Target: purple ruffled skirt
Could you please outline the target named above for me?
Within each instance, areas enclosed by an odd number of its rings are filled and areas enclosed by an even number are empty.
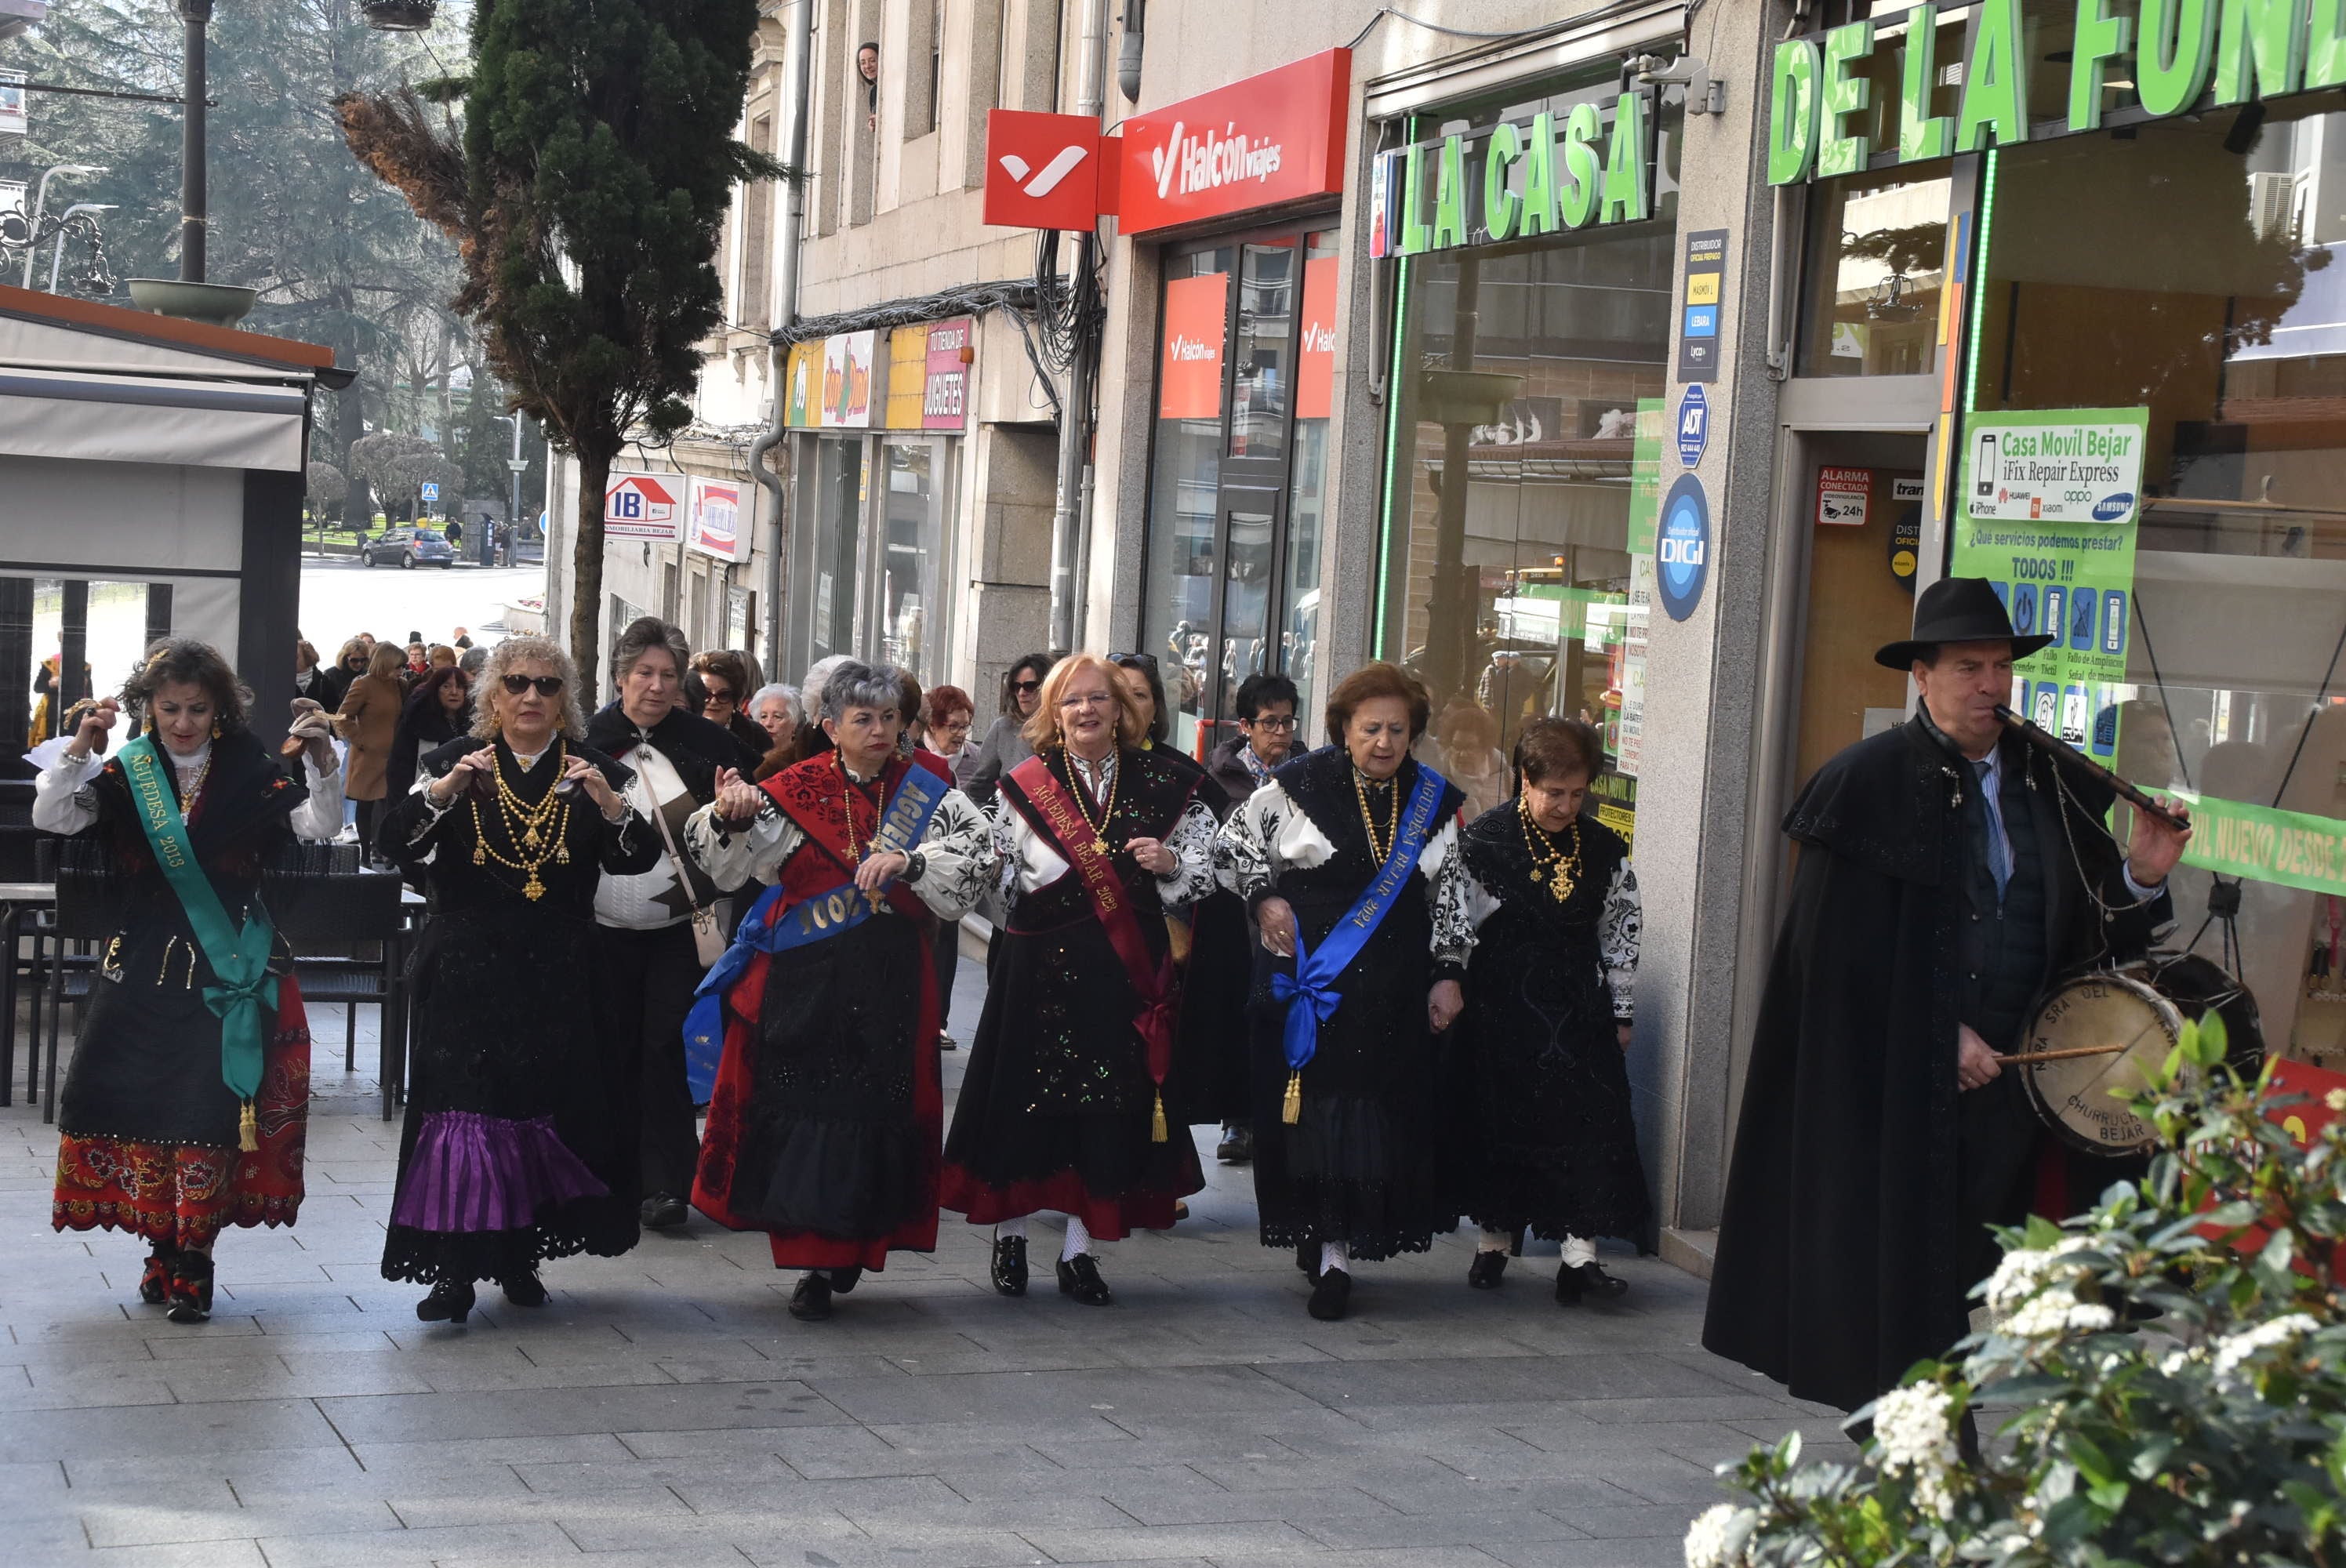
[[[561,1142],[550,1115],[521,1120],[453,1110],[429,1113],[423,1117],[392,1217],[393,1224],[429,1232],[481,1232],[526,1229],[535,1224],[543,1208],[576,1199],[607,1196],[608,1188]]]

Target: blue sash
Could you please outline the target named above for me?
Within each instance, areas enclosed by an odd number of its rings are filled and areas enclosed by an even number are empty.
[[[883,905],[883,893],[859,891],[852,880],[790,904],[785,889],[778,884],[766,889],[740,925],[735,941],[699,983],[683,1030],[688,1080],[696,1104],[710,1099],[723,1052],[723,998],[760,954],[770,956],[837,935],[863,922]],[[872,853],[909,853],[919,845],[949,786],[917,764],[902,776],[872,844]]]
[[[196,860],[166,764],[148,734],[127,742],[117,754],[138,809],[140,823],[163,875],[180,903],[216,980],[201,993],[208,1008],[221,1020],[222,1079],[244,1105],[240,1146],[252,1150],[252,1102],[257,1095],[263,1067],[262,1009],[278,1005],[278,979],[268,972],[275,933],[269,914],[255,898],[240,931],[232,923],[214,887]]]
[[[1432,831],[1445,782],[1440,775],[1421,764],[1413,791],[1402,808],[1391,850],[1378,872],[1317,950],[1308,950],[1300,923],[1295,933],[1295,973],[1275,972],[1270,978],[1271,994],[1288,1006],[1284,1027],[1284,1053],[1291,1074],[1287,1100],[1292,1108],[1300,1093],[1300,1072],[1315,1055],[1319,1025],[1331,1017],[1342,999],[1332,986],[1359,953],[1393,904]]]

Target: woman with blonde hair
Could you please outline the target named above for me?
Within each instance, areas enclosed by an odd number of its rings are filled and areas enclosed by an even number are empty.
[[[986,1002],[946,1143],[943,1206],[995,1227],[991,1278],[998,1292],[1023,1296],[1027,1283],[1026,1217],[1047,1209],[1068,1217],[1057,1272],[1060,1291],[1088,1306],[1111,1303],[1089,1243],[1172,1225],[1176,1203],[1204,1185],[1187,1129],[1169,1122],[1163,1094],[1178,1003],[1164,913],[1209,891],[1215,817],[1195,793],[1201,774],[1143,746],[1148,725],[1113,666],[1095,655],[1076,654],[1050,668],[1023,736],[1035,753],[1003,775],[994,832],[1006,907]]]
[[[606,1026],[595,1004],[595,895],[602,877],[646,871],[660,852],[658,837],[624,801],[628,769],[586,747],[573,663],[556,643],[540,636],[504,640],[487,657],[473,731],[421,759],[414,789],[386,813],[378,836],[385,857],[411,863],[428,856],[433,911],[415,964],[431,981],[416,997],[410,1093],[382,1273],[430,1286],[418,1319],[463,1322],[474,1303],[475,1280],[495,1279],[517,1306],[544,1305],[538,1262],[580,1251],[616,1257],[638,1240],[635,1040]]]

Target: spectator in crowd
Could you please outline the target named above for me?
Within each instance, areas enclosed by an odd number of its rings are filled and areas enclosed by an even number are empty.
[[[711,649],[693,657],[691,669],[702,690],[701,717],[728,730],[752,756],[761,756],[771,746],[771,738],[744,710],[752,680],[744,656],[734,650]]]
[[[749,705],[750,716],[768,738],[765,750],[780,745],[793,735],[801,718],[801,701],[796,689],[783,683],[770,683],[757,689]]]
[[[365,673],[352,682],[337,712],[336,728],[348,746],[345,793],[358,804],[356,816],[361,842],[370,852],[376,840],[375,824],[388,791],[389,761],[407,692],[401,678],[405,668],[401,649],[394,644],[379,644],[372,652]]]
[[[1018,659],[1003,674],[999,712],[960,779],[963,789],[981,808],[991,806],[999,778],[1035,753],[1021,731],[1036,713],[1042,686],[1053,662],[1044,654],[1034,653]]]

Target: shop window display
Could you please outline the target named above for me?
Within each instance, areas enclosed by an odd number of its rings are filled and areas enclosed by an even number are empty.
[[[2118,771],[2139,783],[2333,821],[2346,816],[2346,274],[2335,253],[2346,238],[2346,93],[2331,92],[1998,150],[1988,168],[1973,360],[1964,370],[1971,407],[1976,411],[2147,410],[2125,655],[2125,682],[2092,692],[2096,749],[2109,747]],[[2238,881],[2237,958],[2228,959],[2222,911],[2232,878],[2189,866],[2177,874],[2178,944],[2234,965],[2255,994],[2270,1048],[2346,1066],[2346,898],[2267,876]]]

